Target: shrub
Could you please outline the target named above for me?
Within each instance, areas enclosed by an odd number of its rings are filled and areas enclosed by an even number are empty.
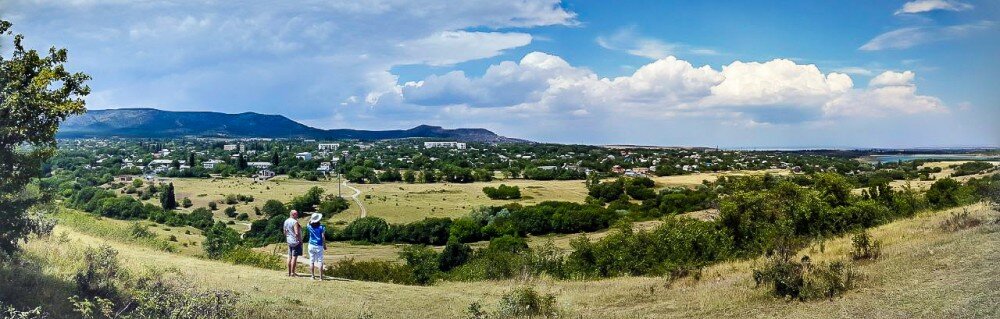
[[[215,202],[209,202],[208,205],[209,209],[213,211],[217,210],[217,203]]]
[[[407,266],[412,270],[414,279],[416,284],[424,285],[432,283],[436,277],[438,272],[438,254],[431,248],[421,245],[411,245],[404,248],[399,254],[400,258],[406,261]]]
[[[854,287],[860,275],[846,264],[840,261],[812,265],[808,256],[804,256],[800,262],[792,261],[789,255],[783,253],[782,256],[774,256],[763,268],[753,269],[753,277],[758,287],[762,285],[771,287],[773,295],[780,297],[786,297],[804,301],[825,298],[832,298],[841,294]]]
[[[139,239],[155,237],[149,230],[148,227],[144,226],[137,222],[130,224],[129,229],[129,233],[132,238]]]
[[[219,222],[205,231],[205,239],[203,244],[203,248],[209,258],[218,259],[228,252],[236,248],[240,243],[240,236],[236,231],[226,226],[223,223]]]
[[[874,260],[880,257],[882,244],[881,241],[875,239],[866,232],[861,232],[852,236],[852,251],[850,255],[853,260]]]
[[[320,202],[317,208],[317,212],[321,213],[327,216],[339,213],[349,208],[349,202],[342,197],[338,196],[328,195],[324,201]]]
[[[189,208],[194,205],[193,204],[191,200],[189,198],[185,197],[182,201],[182,207],[187,208]]]
[[[488,198],[496,200],[501,199],[506,200],[513,199],[517,199],[521,198],[521,193],[518,186],[509,186],[502,184],[497,187],[485,187],[481,190],[487,195]]]
[[[229,194],[225,196],[224,203],[230,205],[238,204],[239,200],[237,196],[238,195],[233,194]]]
[[[471,248],[466,244],[461,243],[457,241],[449,241],[441,253],[438,261],[440,270],[444,271],[448,271],[467,262],[471,256],[472,252]]]
[[[230,250],[222,254],[220,259],[234,264],[247,265],[260,268],[276,270],[282,269],[286,266],[284,260],[280,257],[276,255],[259,252],[246,247],[241,246]]]
[[[949,218],[945,219],[940,225],[940,228],[945,231],[950,231],[952,232],[968,228],[979,226],[983,222],[981,219],[971,216],[967,209],[963,209],[962,213],[951,213]]]
[[[107,245],[102,245],[96,248],[88,247],[84,252],[84,269],[78,272],[74,277],[78,291],[85,296],[90,296],[108,298],[114,298],[118,297],[119,289],[116,284],[117,279],[127,276],[127,272],[121,265],[117,258],[118,252]]]
[[[333,264],[327,267],[325,272],[331,276],[341,278],[366,281],[382,282],[400,284],[409,284],[411,285],[416,283],[411,268],[406,265],[402,265],[389,261],[356,261],[352,259],[348,259]]]
[[[530,287],[521,287],[503,295],[499,303],[496,317],[503,318],[517,318],[538,316],[547,317],[558,317],[558,310],[556,307],[555,296],[552,294],[540,294]]]
[[[238,220],[245,221],[249,219],[249,215],[246,213],[241,213],[235,218]]]
[[[235,206],[229,206],[225,208],[224,212],[227,217],[232,218],[233,218],[237,216],[237,212]]]
[[[382,218],[367,216],[369,217],[360,218],[353,221],[338,234],[340,239],[356,241],[366,241],[372,243],[382,243],[388,241],[389,237],[389,225]]]

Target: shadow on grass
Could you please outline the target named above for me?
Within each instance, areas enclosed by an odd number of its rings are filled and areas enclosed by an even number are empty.
[[[77,289],[74,283],[67,279],[44,273],[40,265],[35,262],[23,259],[14,261],[4,261],[0,266],[0,303],[8,304],[19,310],[28,310],[37,307],[41,307],[43,312],[54,318],[67,318],[78,317],[68,299],[75,294]]]

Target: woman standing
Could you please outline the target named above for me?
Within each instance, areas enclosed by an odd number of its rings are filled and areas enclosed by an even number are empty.
[[[322,274],[323,268],[323,257],[326,249],[325,240],[325,226],[321,225],[320,222],[323,216],[319,213],[313,213],[310,219],[310,223],[308,228],[309,238],[309,247],[308,251],[310,255],[311,277],[313,279],[323,280]],[[319,278],[316,277],[316,273],[317,263],[319,270]]]

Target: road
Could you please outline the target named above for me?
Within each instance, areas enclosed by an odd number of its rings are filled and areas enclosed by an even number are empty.
[[[359,189],[349,185],[345,179],[342,183],[343,186],[349,188],[355,192],[351,197],[360,209],[360,218],[363,218],[367,216],[366,209],[359,198],[358,198],[361,193]]]

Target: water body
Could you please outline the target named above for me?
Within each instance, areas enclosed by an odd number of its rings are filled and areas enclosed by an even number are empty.
[[[989,156],[978,154],[901,154],[899,155],[871,155],[872,162],[888,163],[889,162],[905,162],[917,160],[952,161],[995,161],[1000,160],[1000,156]]]

